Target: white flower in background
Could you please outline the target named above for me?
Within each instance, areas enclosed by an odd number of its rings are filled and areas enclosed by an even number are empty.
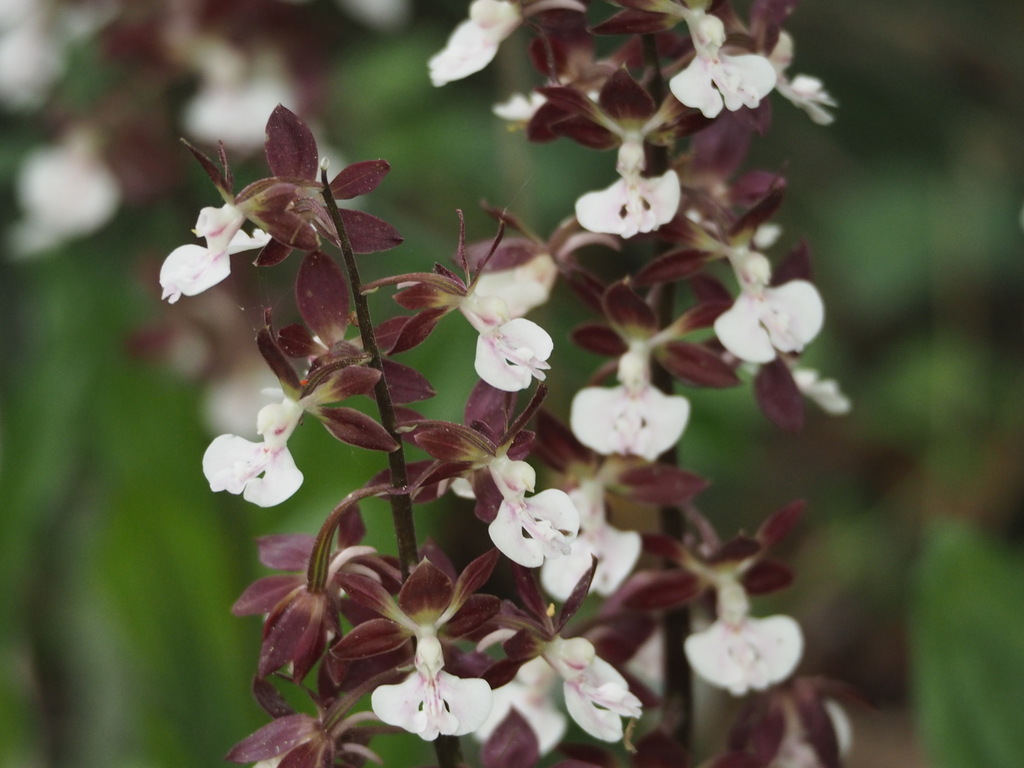
[[[597,656],[593,646],[587,639],[578,637],[569,639],[557,637],[546,645],[542,656],[563,679],[563,689],[568,713],[588,734],[603,741],[612,742],[621,740],[624,732],[620,717],[639,718],[642,713],[641,701],[629,691],[628,684],[619,672],[607,662]]]
[[[461,679],[443,670],[444,662],[441,645],[431,627],[421,626],[417,636],[414,670],[401,684],[378,686],[372,693],[371,704],[374,712],[383,722],[400,727],[428,741],[433,741],[441,734],[459,736],[474,732],[485,722],[491,709],[492,693],[487,681],[477,678]]]
[[[501,42],[511,35],[522,22],[522,18],[518,3],[499,0],[474,0],[469,7],[469,18],[458,25],[449,38],[445,48],[430,59],[428,64],[432,83],[436,87],[464,78],[485,68],[493,59]]]
[[[616,454],[642,456],[651,462],[678,441],[686,427],[690,411],[689,401],[683,396],[665,394],[650,384],[647,344],[639,343],[620,358],[618,376],[622,384],[613,388],[590,387],[580,390],[573,399],[570,414],[570,426],[575,436],[585,445],[603,455]]]
[[[531,310],[546,303],[558,274],[558,268],[550,254],[541,253],[526,262],[510,269],[487,271],[478,276],[474,285],[474,293],[483,296],[496,296],[505,302],[509,318],[523,317]]]
[[[565,733],[567,722],[565,715],[554,706],[551,696],[553,687],[559,678],[551,666],[542,658],[538,657],[531,660],[522,666],[514,679],[505,685],[493,691],[493,704],[488,718],[474,733],[474,738],[481,742],[486,741],[513,708],[526,720],[537,738],[540,755],[547,754],[557,745]]]
[[[605,489],[603,483],[595,478],[587,478],[568,494],[580,516],[580,531],[569,553],[563,557],[545,561],[541,571],[541,582],[547,592],[558,600],[566,600],[579,580],[591,566],[593,555],[599,559],[591,585],[591,591],[607,597],[614,592],[631,572],[639,557],[642,545],[640,534],[635,531],[621,531],[608,524],[604,499]]]
[[[409,21],[411,14],[411,0],[337,0],[338,5],[346,12],[354,18],[372,29],[383,31],[393,31],[399,29]]]
[[[504,102],[494,105],[491,110],[497,117],[511,122],[524,124],[530,121],[539,108],[547,101],[545,96],[537,92],[531,92],[528,96],[518,93],[513,95]]]
[[[775,359],[777,352],[800,352],[821,330],[824,320],[824,306],[818,290],[806,280],[793,280],[776,287],[769,287],[771,272],[769,262],[762,254],[744,249],[738,249],[728,254],[742,291],[731,308],[718,317],[714,324],[715,332],[725,348],[739,359],[755,363],[767,363]]]
[[[800,391],[826,412],[833,415],[844,415],[850,412],[852,405],[850,400],[841,390],[837,381],[833,379],[822,379],[816,370],[804,368],[796,368],[791,371],[795,382]]]
[[[14,248],[22,255],[31,255],[53,247],[67,240],[86,235],[98,230],[112,219],[121,202],[121,191],[116,178],[98,154],[93,137],[83,131],[72,131],[58,144],[32,151],[19,168],[15,191],[25,217],[16,223],[11,234]]]
[[[672,219],[678,210],[681,194],[678,176],[674,170],[657,177],[644,177],[644,152],[641,141],[632,139],[624,142],[619,149],[617,168],[621,177],[606,189],[585,194],[578,199],[575,206],[576,216],[581,226],[591,232],[613,234],[628,238],[640,233],[651,232]]]
[[[213,491],[225,490],[233,494],[242,494],[246,500],[263,507],[275,506],[291,497],[302,484],[303,476],[296,466],[286,444],[302,416],[304,410],[298,403],[285,397],[282,402],[264,406],[257,416],[257,432],[263,436],[263,443],[256,443],[232,434],[225,434],[215,438],[203,456],[203,471]]]
[[[193,244],[181,245],[169,254],[161,268],[159,279],[163,289],[162,298],[173,304],[183,295],[194,296],[224,280],[230,273],[230,254],[263,247],[270,241],[270,235],[256,229],[251,236],[240,230],[245,218],[232,204],[226,204],[220,208],[205,207],[201,211],[194,230],[196,235],[207,240],[206,247]]]
[[[527,498],[525,494],[534,490],[536,473],[525,461],[514,461],[501,455],[492,460],[488,467],[490,474],[503,498],[495,518],[489,525],[489,534],[496,547],[511,560],[529,568],[538,567],[547,559],[567,555],[579,529],[579,512],[566,492],[550,488]]]
[[[835,120],[833,116],[825,107],[836,107],[837,103],[825,89],[820,79],[811,76],[800,74],[790,80],[784,73],[793,59],[793,40],[787,32],[781,32],[777,43],[770,56],[770,60],[777,72],[777,89],[780,94],[796,106],[805,111],[814,122],[820,125],[829,125]]]
[[[523,318],[512,318],[504,300],[495,296],[478,296],[474,293],[466,296],[459,309],[479,333],[475,362],[475,369],[479,377],[495,388],[507,391],[518,391],[529,387],[533,378],[544,381],[545,373],[550,367],[547,361],[553,349],[553,342],[549,334],[536,324]]]
[[[0,102],[14,109],[33,109],[42,103],[53,84],[62,73],[64,68],[62,44],[40,8],[27,7],[22,15],[12,12],[4,12],[0,22]]]
[[[695,58],[684,70],[673,77],[669,83],[670,90],[681,103],[700,110],[707,118],[715,118],[724,107],[732,112],[744,107],[754,108],[776,86],[776,70],[765,57],[755,54],[730,55],[722,52],[726,37],[723,21],[716,16],[708,14],[701,10],[684,9],[683,13],[688,25],[695,50]]]
[[[780,615],[759,619],[749,617],[749,602],[743,586],[733,580],[718,585],[718,619],[704,631],[691,634],[685,641],[684,649],[691,666],[706,681],[737,696],[745,695],[749,690],[762,690],[789,677],[797,666],[802,655],[803,639],[800,627],[791,617]]]
[[[263,147],[266,138],[265,129],[267,117],[277,105],[295,103],[294,89],[283,73],[283,68],[273,57],[265,56],[251,61],[235,48],[222,43],[211,43],[200,48],[195,65],[201,77],[200,88],[184,108],[183,122],[187,135],[201,142],[212,144],[223,141],[226,146],[241,152],[251,152]]]

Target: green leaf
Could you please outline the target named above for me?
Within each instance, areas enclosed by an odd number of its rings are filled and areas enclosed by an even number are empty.
[[[914,685],[919,723],[933,765],[940,768],[1019,767],[1024,750],[1024,731],[1021,727],[1020,705],[1024,700],[1024,614],[1019,607],[1024,588],[1024,560],[975,531],[962,526],[947,524],[934,530],[925,547],[912,599],[912,650],[914,662]]]

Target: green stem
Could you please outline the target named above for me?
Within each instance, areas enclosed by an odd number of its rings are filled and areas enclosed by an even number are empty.
[[[398,553],[403,579],[408,577],[410,571],[418,560],[418,551],[411,497],[405,491],[408,485],[408,472],[401,435],[397,432],[397,421],[390,391],[382,363],[382,357],[377,343],[367,300],[364,294],[355,257],[350,241],[328,181],[326,169],[322,169],[321,176],[323,195],[327,209],[338,234],[339,243],[352,291],[358,325],[364,350],[370,357],[369,365],[382,373],[374,389],[374,393],[381,423],[398,445],[397,449],[388,454],[391,487],[400,493],[392,493],[390,500]]]
[[[693,690],[692,671],[683,651],[685,639],[690,632],[691,619],[688,605],[666,612],[662,618],[665,648],[663,663],[663,677],[665,684],[662,706],[662,720],[665,727],[688,752],[692,753],[693,709]],[[658,58],[654,35],[646,35],[642,37],[645,61],[650,71],[649,91],[656,104],[660,106],[666,95],[666,87]],[[674,320],[676,293],[674,284],[661,284],[654,292],[655,308],[660,328],[666,327]],[[685,533],[684,517],[681,508],[665,506],[659,510],[659,526],[664,534],[681,541]],[[667,173],[670,165],[669,147],[653,145],[650,152],[650,173],[655,176]],[[651,383],[661,391],[671,395],[673,389],[672,376],[660,365],[654,364]],[[679,466],[678,447],[673,447],[659,457],[659,462]],[[666,249],[666,242],[656,242],[653,256],[657,256]],[[663,568],[677,568],[679,564],[666,560],[663,564]]]

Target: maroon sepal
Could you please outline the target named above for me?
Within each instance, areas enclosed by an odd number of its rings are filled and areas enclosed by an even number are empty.
[[[386,452],[392,452],[398,448],[398,444],[381,424],[369,416],[351,408],[338,406],[340,407],[319,407],[314,412],[331,434],[340,441],[358,447]]]
[[[747,242],[751,241],[757,229],[776,213],[783,200],[783,191],[777,188],[771,190],[767,195],[749,210],[730,228],[729,239],[735,242]]]
[[[299,745],[312,740],[323,733],[320,721],[305,714],[291,714],[274,720],[263,726],[234,746],[224,759],[235,763],[251,763],[272,758],[295,749]]]
[[[800,432],[804,423],[804,402],[803,397],[795,382],[788,366],[779,357],[772,362],[762,365],[754,381],[754,394],[759,406],[768,419],[783,429],[792,432]]]
[[[457,606],[461,605],[468,595],[475,593],[488,581],[499,558],[500,552],[496,549],[492,549],[471,561],[463,570],[456,581],[452,601]]]
[[[481,760],[484,768],[525,768],[535,766],[539,758],[539,745],[538,740],[532,728],[514,707],[495,729],[484,743],[481,750]]]
[[[597,35],[635,35],[652,34],[672,28],[678,24],[680,20],[678,16],[662,13],[652,13],[630,8],[619,12],[592,28],[593,33]]]
[[[400,244],[404,239],[392,225],[377,217],[358,210],[346,209],[339,209],[342,221],[354,252],[362,254],[379,252],[389,250]]]
[[[757,531],[756,537],[765,548],[772,547],[788,536],[792,529],[802,518],[806,504],[804,500],[797,500],[770,515],[762,524]]]
[[[260,562],[267,567],[283,571],[302,571],[306,569],[314,542],[314,537],[307,534],[276,534],[261,537],[257,539],[257,543]]]
[[[273,176],[294,177],[305,179],[314,179],[319,169],[319,160],[316,142],[311,131],[299,117],[280,104],[272,112],[266,125],[265,155]]]
[[[471,462],[476,465],[481,465],[489,462],[496,452],[496,446],[477,430],[452,422],[428,421],[419,425],[413,435],[414,443],[423,450],[436,459],[447,462]]]
[[[306,327],[298,323],[285,326],[278,330],[277,344],[288,357],[295,358],[317,357],[325,351],[323,345],[314,340]]]
[[[557,750],[571,759],[559,762],[550,768],[600,768],[619,768],[619,761],[605,748],[590,744],[569,743],[562,743]]]
[[[382,374],[379,370],[358,364],[346,364],[343,360],[316,368],[312,371],[302,393],[303,398],[315,395],[312,399],[319,404],[323,404],[340,401],[356,395],[371,395]]]
[[[636,502],[659,505],[680,506],[690,501],[708,486],[708,481],[695,474],[670,465],[632,462],[628,459],[624,459],[625,468],[618,472],[615,477],[616,493]]]
[[[426,377],[412,367],[385,358],[382,363],[393,403],[399,405],[421,401],[433,397],[436,393]]]
[[[512,563],[512,570],[516,589],[523,607],[550,632],[552,628],[551,618],[547,615],[547,604],[538,585],[535,572],[518,564]]]
[[[381,159],[353,163],[340,171],[330,183],[330,190],[335,199],[349,199],[374,191],[390,170],[389,162]]]
[[[659,347],[657,357],[662,366],[677,379],[683,383],[693,386],[720,388],[735,386],[741,381],[733,368],[723,360],[721,356],[704,345],[680,341],[671,341]]]
[[[715,304],[724,304],[728,307],[735,303],[732,295],[722,282],[716,278],[705,274],[698,274],[690,279],[690,284],[696,298],[700,303]]]
[[[641,534],[643,550],[651,555],[664,558],[681,564],[686,562],[687,554],[683,545],[677,540],[667,535],[649,532]]]
[[[286,259],[291,253],[293,248],[275,239],[271,239],[259,252],[253,262],[254,265],[260,267],[269,267],[277,265]]]
[[[345,660],[362,659],[395,650],[408,640],[410,636],[409,631],[391,619],[377,618],[359,624],[351,629],[331,647],[331,656],[337,659]]]
[[[747,157],[752,137],[750,128],[735,118],[732,112],[727,111],[721,115],[706,129],[696,134],[691,142],[691,152],[690,173],[697,177],[721,181],[733,175]]]
[[[493,690],[501,687],[512,681],[516,676],[519,670],[529,659],[514,660],[507,658],[493,663],[480,675],[489,685]]]
[[[292,574],[282,574],[261,578],[247,587],[233,605],[231,611],[235,616],[258,615],[267,614],[272,610],[293,592],[303,587],[306,582],[305,577]]]
[[[482,594],[471,594],[464,601],[453,617],[445,623],[445,634],[454,638],[462,637],[476,631],[498,614],[501,606],[501,600],[495,596]]]
[[[602,307],[605,315],[614,326],[625,336],[647,338],[658,330],[657,317],[649,305],[624,280],[613,284],[606,290],[602,298]]]
[[[367,608],[384,617],[391,617],[396,614],[395,602],[385,587],[379,582],[364,575],[341,572],[335,577],[338,584],[351,599],[360,606]],[[343,611],[347,608],[343,605]],[[345,617],[349,618],[347,612]]]
[[[720,315],[729,309],[733,303],[732,298],[728,297],[725,301],[703,301],[689,308],[673,321],[671,326],[676,335],[681,336],[695,330],[711,327]]]
[[[252,690],[253,696],[257,703],[273,718],[280,718],[295,714],[295,710],[292,706],[271,682],[257,676],[252,680]]]
[[[319,247],[320,237],[310,220],[309,212],[296,205],[296,201],[305,200],[309,193],[309,188],[316,183],[299,179],[284,179],[269,177],[252,183],[243,189],[236,198],[236,204],[248,218],[281,243],[300,250],[311,251]]]
[[[329,347],[336,342],[343,340],[349,323],[349,285],[340,268],[330,256],[321,251],[313,251],[304,258],[296,276],[295,293],[297,307],[303,320],[312,332],[318,336],[325,346]]]
[[[651,96],[629,73],[625,68],[620,68],[610,76],[602,87],[599,94],[598,103],[602,111],[613,120],[623,125],[642,125],[656,113],[657,107]]]
[[[575,328],[571,333],[571,339],[576,345],[585,350],[596,354],[611,357],[618,357],[628,352],[628,346],[621,336],[608,326],[595,323],[588,323]]]
[[[517,393],[500,390],[480,379],[473,388],[467,400],[464,412],[464,423],[469,424],[478,423],[485,426],[496,438],[506,432],[510,423],[517,401]]]
[[[537,438],[535,442],[535,452],[542,460],[558,472],[565,472],[572,464],[597,465],[597,454],[581,444],[568,427],[545,410],[538,412],[537,423]]]
[[[786,588],[791,585],[794,579],[794,572],[786,565],[776,560],[763,560],[756,563],[743,573],[741,581],[748,594],[765,594]]]
[[[582,575],[565,601],[554,625],[556,633],[560,633],[566,624],[576,613],[589,593],[591,584],[598,564],[598,559],[596,555],[592,555],[591,567]]]
[[[707,559],[709,564],[730,563],[740,563],[761,554],[763,548],[757,540],[748,536],[740,534],[720,545]]]
[[[425,341],[441,318],[449,312],[448,308],[426,310],[407,318],[394,318],[393,322],[400,330],[391,333],[392,339],[391,343],[387,348],[388,354],[397,354],[413,348]],[[388,326],[389,331],[394,330]]]
[[[399,609],[405,614],[418,623],[431,623],[450,605],[454,592],[454,586],[450,578],[429,560],[423,559],[412,571],[397,596]]]
[[[226,158],[223,142],[218,143],[218,158],[223,168],[223,172],[203,153],[182,137],[181,141],[192,155],[200,164],[219,192],[227,201],[233,197],[233,179]]]
[[[687,768],[690,764],[689,755],[684,747],[659,727],[646,734],[635,746],[636,751],[632,759],[632,768]]]
[[[774,269],[771,283],[775,286],[797,279],[812,281],[813,277],[811,263],[811,257],[809,245],[805,239],[801,239],[793,248],[787,257]]]
[[[268,309],[265,319],[267,324],[257,334],[257,346],[264,359],[278,380],[286,394],[296,397],[301,388],[301,383],[297,374],[283,352],[277,345],[273,334],[269,326],[270,320]]]
[[[682,569],[669,569],[671,570],[643,571],[635,573],[621,588],[623,604],[630,609],[648,611],[673,609],[685,604],[698,595],[703,587],[702,579],[690,572]]]
[[[334,612],[329,605],[329,596],[324,593],[314,593],[301,589],[277,606],[269,615],[264,625],[261,650],[258,667],[258,674],[264,677],[289,663],[293,665],[290,678],[300,682],[319,659],[325,649],[329,632],[337,633],[337,624]]]
[[[661,255],[645,265],[633,278],[633,284],[639,286],[647,286],[659,283],[672,282],[690,277],[700,271],[707,259],[707,252],[698,249],[688,248],[677,248]]]

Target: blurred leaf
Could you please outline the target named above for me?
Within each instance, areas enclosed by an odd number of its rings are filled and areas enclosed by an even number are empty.
[[[933,531],[923,552],[911,607],[915,675],[914,684],[920,726],[934,765],[944,768],[1006,767],[1019,766],[1024,752],[1024,730],[1020,726],[1020,706],[1024,698],[1024,616],[1019,605],[1024,589],[1024,559],[969,528],[948,524]]]

